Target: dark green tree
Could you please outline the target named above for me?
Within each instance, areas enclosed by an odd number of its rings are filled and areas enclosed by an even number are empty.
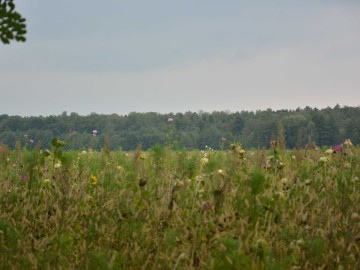
[[[0,40],[5,44],[9,44],[11,40],[14,40],[24,42],[26,41],[25,35],[27,31],[26,30],[25,18],[22,17],[20,13],[15,10],[15,5],[12,0],[0,0]]]

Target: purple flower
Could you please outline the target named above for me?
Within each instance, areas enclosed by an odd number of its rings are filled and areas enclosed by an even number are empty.
[[[333,149],[335,152],[341,152],[343,147],[341,146],[343,145],[336,145],[338,146],[334,146]]]
[[[169,117],[167,121],[169,122],[173,122],[175,120],[173,118]]]
[[[225,142],[228,140],[224,137],[222,137],[222,141]]]

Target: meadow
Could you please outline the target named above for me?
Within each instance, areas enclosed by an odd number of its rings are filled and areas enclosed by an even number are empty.
[[[4,145],[0,145],[0,269],[360,269],[360,149],[345,143],[340,151],[323,148],[290,150],[280,149],[275,142],[268,149],[256,150],[243,149],[240,144],[233,144],[219,152],[209,149],[192,151],[155,146],[144,152],[139,146],[135,151],[110,151],[106,145],[99,151],[90,150],[82,151],[63,150],[65,143],[53,138],[51,151],[42,150],[35,146],[31,149],[19,146],[14,150],[10,150]]]

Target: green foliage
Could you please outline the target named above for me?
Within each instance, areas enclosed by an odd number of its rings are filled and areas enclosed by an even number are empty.
[[[214,269],[249,269],[251,260],[243,254],[239,249],[239,245],[238,241],[229,237],[225,237],[220,240],[220,248],[218,253],[214,259]]]
[[[15,5],[13,0],[1,0],[0,3],[0,40],[5,44],[9,44],[11,40],[22,41],[20,42],[25,42],[26,27],[25,20],[21,15],[21,14],[15,11]]]
[[[81,116],[75,113],[69,115],[65,112],[57,116],[22,117],[16,116],[0,115],[0,142],[13,149],[17,141],[24,145],[31,145],[29,140],[33,140],[34,144],[41,143],[42,148],[51,148],[51,138],[56,137],[69,143],[64,149],[74,149],[85,150],[89,149],[100,150],[105,144],[107,149],[112,151],[120,149],[126,151],[136,149],[137,145],[141,144],[144,151],[156,145],[163,147],[167,145],[174,149],[204,149],[206,145],[215,150],[227,147],[230,142],[241,141],[244,148],[270,148],[269,142],[277,138],[280,145],[280,150],[306,147],[307,143],[309,148],[314,143],[320,147],[324,145],[333,146],[349,138],[353,139],[354,145],[359,144],[359,130],[360,108],[344,107],[331,109],[329,108],[320,110],[307,108],[294,110],[263,111],[249,112],[245,111],[233,113],[221,112],[206,113],[202,112],[195,113],[191,112],[172,114],[144,113],[132,113],[122,116],[114,114],[110,115],[101,115],[93,114],[86,116]],[[98,130],[96,137],[91,133],[94,129]],[[170,123],[166,120],[170,117],[175,120]],[[24,139],[24,134],[29,135],[28,139]],[[226,143],[221,139],[226,138]]]
[[[251,192],[253,196],[255,196],[259,194],[259,193],[263,191],[265,182],[265,178],[263,174],[260,172],[255,172],[251,174],[250,178],[250,182]]]
[[[43,155],[44,157],[48,157],[51,156],[54,164],[56,160],[63,162],[67,159],[63,156],[63,151],[61,150],[67,143],[58,139],[59,138],[54,137],[51,141],[52,152],[51,150],[51,152],[47,150],[43,151]]]
[[[18,247],[18,235],[16,231],[12,225],[7,220],[1,219],[0,220],[0,230],[2,243],[0,246],[0,253],[5,254],[9,252],[14,252]]]

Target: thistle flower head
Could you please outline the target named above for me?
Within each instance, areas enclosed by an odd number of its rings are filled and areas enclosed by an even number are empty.
[[[341,152],[343,148],[342,145],[338,145],[333,147],[334,152]]]

